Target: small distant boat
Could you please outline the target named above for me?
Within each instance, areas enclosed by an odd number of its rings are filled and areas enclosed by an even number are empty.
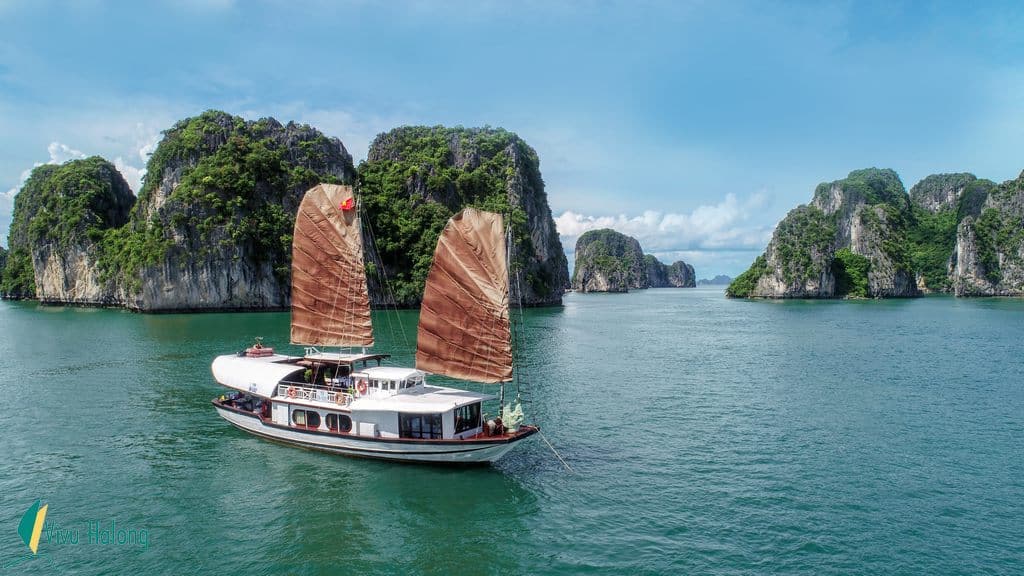
[[[218,414],[239,429],[273,441],[343,455],[401,461],[444,463],[490,463],[499,459],[521,441],[538,432],[537,426],[522,425],[522,409],[505,405],[505,384],[513,379],[513,357],[510,326],[508,248],[502,215],[469,208],[451,218],[439,239],[425,287],[418,329],[415,368],[387,366],[389,354],[366,352],[374,344],[359,216],[352,187],[323,183],[306,192],[297,215],[293,243],[291,343],[307,347],[304,356],[279,355],[260,341],[242,353],[219,356],[211,363],[214,379],[233,391],[212,401]],[[428,384],[430,374],[501,386],[499,396]],[[483,402],[498,400],[498,415],[492,419],[484,418]],[[318,348],[337,347],[339,352],[323,352]]]

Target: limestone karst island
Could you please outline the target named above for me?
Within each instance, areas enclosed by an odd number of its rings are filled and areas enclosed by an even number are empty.
[[[659,287],[692,287],[696,285],[693,267],[680,260],[667,266],[650,254],[644,255],[638,240],[609,229],[590,230],[579,237],[575,249],[575,259],[572,288],[580,292],[627,292],[631,289],[639,289]]]
[[[137,199],[112,163],[98,156],[35,168],[17,196],[0,287],[5,298],[35,298],[44,303],[115,306],[144,311],[285,309],[289,306],[292,233],[297,208],[304,192],[319,182],[357,185],[366,216],[365,232],[376,247],[366,262],[373,304],[407,307],[419,304],[437,238],[447,219],[463,208],[472,206],[507,214],[514,244],[514,266],[521,281],[513,284],[514,300],[528,306],[558,304],[569,281],[567,262],[549,207],[536,152],[515,134],[499,129],[401,127],[379,135],[358,168],[343,143],[307,125],[283,124],[272,118],[251,121],[212,110],[177,123],[166,131],[148,163],[144,185]]]
[[[844,179],[818,185],[811,204],[794,208],[778,225],[764,254],[728,286],[727,295],[735,297],[772,298],[877,298],[910,297],[935,292],[967,296],[1024,296],[1024,172],[1018,179],[996,184],[967,173],[930,175],[913,186],[908,194],[894,170],[867,169],[853,171]]]

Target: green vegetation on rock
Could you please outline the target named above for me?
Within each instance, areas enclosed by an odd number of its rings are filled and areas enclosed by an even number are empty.
[[[538,173],[539,161],[535,151],[516,135],[500,128],[456,128],[415,126],[399,128],[378,136],[371,147],[368,159],[359,166],[359,188],[365,216],[394,300],[398,305],[413,306],[420,301],[438,237],[449,218],[463,208],[472,207],[503,214],[512,231],[514,242],[513,272],[526,268],[534,250],[528,227],[527,215],[522,206],[510,202],[510,185],[519,175],[517,161],[527,163],[531,171]],[[542,272],[526,275],[524,280],[540,293],[562,289]]]
[[[0,281],[0,294],[7,298],[19,299],[24,298],[34,298],[36,294],[33,266],[29,249],[24,247],[12,249],[8,252],[2,277]]]
[[[813,206],[801,206],[791,211],[779,224],[774,237],[776,254],[781,268],[782,277],[787,283],[802,282],[820,273],[817,267],[816,262],[829,255],[836,231],[835,219]]]
[[[141,267],[164,261],[174,244],[170,232],[176,230],[184,232],[192,245],[179,256],[190,258],[211,256],[226,248],[236,248],[257,264],[268,261],[280,280],[286,281],[290,274],[291,244],[295,210],[303,192],[320,182],[341,183],[345,178],[334,167],[338,162],[329,157],[340,149],[341,144],[304,125],[282,125],[272,118],[249,122],[220,111],[208,111],[198,116],[180,121],[167,131],[148,163],[145,181],[131,225],[127,229],[112,231],[105,239],[101,269],[108,274],[118,273],[124,276],[133,290],[138,288]],[[173,190],[159,207],[153,206],[153,197],[166,178],[174,182]]]
[[[913,270],[924,278],[925,286],[933,291],[946,292],[952,289],[948,266],[956,244],[958,226],[967,216],[978,217],[984,203],[995,184],[989,180],[979,179],[968,173],[930,175],[914,186],[910,192],[912,207],[910,223],[907,229],[907,238]]]
[[[802,206],[790,212],[777,227],[764,262],[757,262],[739,284],[728,291],[729,295],[751,295],[758,278],[767,273],[775,274],[777,280],[769,290],[781,292],[759,295],[770,297],[912,296],[918,294],[915,278],[919,274],[928,288],[940,291],[951,291],[948,265],[956,243],[958,224],[967,216],[976,215],[985,201],[992,183],[965,173],[932,175],[919,182],[908,194],[894,170],[870,168],[850,172],[847,178],[818,185],[811,206]],[[815,282],[819,274],[832,274],[837,284],[834,292],[824,283]]]
[[[36,168],[17,196],[9,243],[11,248],[1,289],[7,296],[66,299],[73,293],[90,303],[127,303],[131,306],[176,309],[206,306],[281,306],[287,302],[294,215],[304,192],[319,182],[352,183],[356,178],[351,159],[339,140],[330,138],[307,126],[267,119],[250,122],[222,112],[212,111],[180,121],[167,131],[151,157],[138,203],[114,165],[98,157]],[[68,266],[67,257],[93,270],[93,274],[75,274],[70,286],[52,274],[38,287],[33,284],[33,265]],[[144,287],[153,287],[142,297]]]
[[[835,182],[819,184],[815,191],[815,203],[819,202],[826,197],[833,186],[841,186],[845,197],[845,205],[852,208],[861,202],[870,205],[884,203],[899,207],[906,206],[909,200],[905,189],[897,173],[891,169],[870,168],[851,171],[846,178]]]
[[[957,204],[957,223],[969,216],[979,216],[988,197],[997,186],[993,181],[985,179],[979,179],[973,181],[966,186]]]
[[[46,266],[38,296],[44,300],[123,305],[142,310],[174,310],[204,308],[276,308],[288,305],[292,233],[296,211],[305,191],[319,183],[356,184],[359,179],[350,155],[338,139],[328,138],[308,125],[282,124],[271,118],[251,122],[216,110],[180,121],[169,129],[151,157],[138,203],[114,168],[99,158],[37,169],[17,197],[9,254],[5,259],[0,289],[12,297],[35,297],[33,266]],[[513,253],[510,269],[517,274],[512,295],[525,305],[558,303],[568,282],[566,261],[547,202],[536,152],[514,134],[501,129],[483,129],[411,127],[397,129],[377,137],[364,164],[359,196],[366,232],[377,243],[380,255],[368,253],[367,272],[387,272],[388,286],[371,281],[371,298],[376,305],[393,298],[401,305],[418,305],[439,232],[452,215],[468,206],[504,214],[511,233]],[[96,177],[99,169],[110,178]],[[126,193],[110,195],[112,188]]]
[[[836,251],[832,266],[836,281],[836,296],[841,297],[866,298],[869,296],[868,272],[870,268],[870,263],[869,259],[861,255],[853,253],[849,248],[843,248]]]
[[[908,231],[908,238],[913,269],[924,277],[925,285],[931,290],[946,291],[950,288],[947,268],[948,262],[955,246],[958,221],[956,211],[946,210],[933,213],[915,207],[913,212],[914,224]]]
[[[572,283],[573,288],[580,291],[601,291],[624,292],[630,289],[639,289],[649,287],[647,266],[649,262],[643,253],[638,240],[611,229],[588,230],[578,238],[575,249],[575,262]],[[665,266],[651,256],[661,269]]]
[[[14,216],[9,237],[10,255],[7,260],[1,292],[9,297],[32,298],[36,296],[32,250],[45,246],[51,246],[59,252],[68,252],[73,246],[85,250],[95,250],[108,232],[125,224],[135,199],[128,185],[112,163],[96,156],[85,159],[70,161],[61,165],[46,165],[35,168],[16,198]]]
[[[55,243],[63,249],[85,238],[95,242],[102,239],[106,230],[123,225],[126,221],[135,199],[128,185],[113,164],[97,156],[81,160],[74,160],[41,172],[41,178],[34,181],[39,184],[31,189],[23,189],[16,199],[34,204],[22,217],[32,214],[28,224],[28,242],[33,245],[44,243]]]
[[[1003,276],[1001,268],[1005,263],[1000,260],[1000,253],[1006,259],[1013,259],[1019,263],[1020,259],[1019,252],[1015,249],[1024,243],[1024,219],[1018,214],[1009,213],[993,208],[986,208],[975,222],[974,226],[978,259],[988,280],[993,283],[999,283]]]
[[[44,198],[49,195],[46,189],[46,185],[50,177],[58,170],[59,166],[48,164],[34,168],[19,193],[15,196],[12,222],[9,230],[8,245],[9,250],[13,252],[21,248],[28,249],[31,244],[29,233],[30,223],[42,208],[44,204]]]
[[[726,290],[727,297],[746,298],[752,295],[761,277],[769,271],[765,255],[759,255],[750,267],[750,268],[731,281]]]
[[[897,270],[909,271],[913,270],[912,257],[912,250],[908,240],[908,231],[911,227],[908,214],[909,206],[905,205],[899,207],[886,203],[862,209],[860,216],[866,232],[881,241],[881,252]]]

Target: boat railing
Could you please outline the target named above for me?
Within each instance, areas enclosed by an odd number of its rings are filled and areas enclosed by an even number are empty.
[[[312,401],[327,403],[332,403],[344,406],[350,404],[354,398],[351,394],[340,391],[334,391],[325,389],[308,387],[290,383],[279,384],[277,396],[283,398]]]

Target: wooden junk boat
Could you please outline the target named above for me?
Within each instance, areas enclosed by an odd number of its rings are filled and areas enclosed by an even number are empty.
[[[504,384],[513,378],[513,359],[510,330],[508,249],[502,215],[467,208],[450,219],[439,239],[425,288],[418,329],[415,369],[383,365],[390,355],[365,351],[374,344],[359,218],[352,187],[322,184],[306,192],[296,218],[293,245],[291,343],[307,347],[304,356],[281,355],[259,343],[244,352],[216,357],[211,366],[215,381],[233,391],[212,401],[219,415],[238,428],[270,440],[343,455],[402,461],[445,463],[488,463],[498,460],[519,442],[539,431],[536,426],[521,425],[522,410],[504,406]],[[501,397],[428,384],[431,373],[479,383],[499,384]],[[484,420],[483,402],[498,399],[498,418]],[[318,348],[338,347],[339,352],[321,352]]]

